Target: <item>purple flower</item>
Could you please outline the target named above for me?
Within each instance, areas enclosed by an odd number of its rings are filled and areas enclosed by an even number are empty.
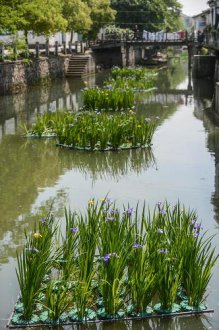
[[[73,233],[77,233],[78,231],[78,227],[72,227],[74,228],[70,228],[70,231]]]
[[[162,209],[161,210],[160,208],[159,213],[165,215],[166,213],[166,211]]]
[[[43,216],[40,220],[41,223],[46,223],[46,220]]]
[[[204,229],[201,227],[201,223],[195,223],[193,228],[196,230]]]
[[[135,212],[133,208],[129,208],[123,212],[124,216],[126,214],[130,216],[131,215],[133,215],[131,214]]]
[[[144,248],[142,247],[144,246],[138,243],[135,243],[132,247],[136,249],[140,248]]]
[[[163,202],[158,202],[157,204],[159,211],[161,209],[162,203]]]
[[[152,120],[149,118],[145,118],[145,122],[150,122]]]
[[[103,259],[103,260],[106,265],[109,261],[111,257],[118,257],[117,253],[111,253],[107,254],[100,258]]]
[[[191,225],[194,226],[196,224],[197,220],[198,219],[194,219],[193,221],[192,219]]]
[[[160,250],[160,253],[164,254],[168,253],[168,250],[167,250],[163,248]]]
[[[106,255],[102,257],[103,260],[105,264],[109,262],[110,258],[110,254],[106,254]]]

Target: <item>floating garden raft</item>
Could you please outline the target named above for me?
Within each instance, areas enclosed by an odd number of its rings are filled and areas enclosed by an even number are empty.
[[[134,110],[129,110],[129,113],[119,113],[113,116],[105,113],[87,112],[71,113],[67,111],[63,111],[55,113],[46,113],[42,116],[38,116],[36,123],[30,130],[26,130],[26,137],[37,137],[56,136],[58,140],[57,146],[60,146],[80,150],[98,150],[103,151],[123,149],[142,148],[151,145],[151,142],[156,126],[157,119],[152,120],[148,118],[137,118],[136,114]]]
[[[194,211],[187,211],[178,204],[172,207],[166,203],[158,203],[153,211],[146,214],[146,206],[140,211],[129,206],[120,210],[109,198],[104,198],[97,202],[90,200],[84,213],[73,212],[65,209],[65,228],[63,232],[51,213],[39,215],[39,220],[34,229],[29,235],[25,234],[26,240],[22,253],[17,256],[18,266],[16,271],[20,289],[20,296],[8,325],[10,327],[40,326],[44,325],[67,324],[86,322],[105,322],[118,320],[141,319],[152,317],[161,317],[199,314],[205,312],[213,312],[204,304],[206,289],[211,277],[211,271],[218,258],[212,245],[212,237],[207,237]]]
[[[158,70],[147,69],[142,67],[134,68],[128,67],[130,68],[124,68],[114,67],[111,72],[112,77],[104,82],[104,86],[109,90],[115,90],[113,89],[133,91],[134,93],[139,92],[146,92],[144,91],[150,92],[156,89],[156,82],[158,74]]]

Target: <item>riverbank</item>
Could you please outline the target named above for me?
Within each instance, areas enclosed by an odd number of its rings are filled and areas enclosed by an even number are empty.
[[[29,86],[47,84],[52,80],[59,78],[64,78],[68,70],[70,60],[73,55],[63,55],[49,57],[43,57],[31,59],[26,59],[14,61],[7,61],[0,63],[0,95],[16,94],[27,89]],[[94,60],[92,54],[86,55],[87,59],[87,63],[84,69],[84,73],[87,74],[94,73],[96,69]]]

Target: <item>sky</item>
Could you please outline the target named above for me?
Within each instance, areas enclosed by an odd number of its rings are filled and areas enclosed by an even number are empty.
[[[207,5],[207,1],[209,0],[179,0],[179,1],[183,6],[182,12],[187,15],[192,16],[193,16],[197,14],[210,7]]]

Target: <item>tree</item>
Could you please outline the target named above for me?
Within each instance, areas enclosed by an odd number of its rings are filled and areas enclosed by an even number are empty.
[[[24,20],[20,12],[18,12],[16,7],[13,3],[13,1],[8,0],[0,0],[0,32],[4,32],[8,31],[13,32],[17,31],[17,22],[23,21],[24,23]]]
[[[179,15],[181,8],[181,4],[176,0],[153,0],[149,1],[145,0],[112,0],[112,7],[117,11],[116,20],[117,25],[124,27],[130,27],[134,28],[135,25],[138,25],[139,29],[143,30],[144,29],[148,31],[157,31],[162,30],[171,31],[178,29],[180,25]]]
[[[110,0],[83,0],[85,4],[89,7],[91,11],[90,16],[92,21],[92,25],[88,35],[89,38],[95,38],[100,28],[110,23],[114,22],[116,12],[115,10],[111,8],[111,5]]]
[[[38,34],[43,34],[48,36],[56,32],[65,30],[67,26],[67,22],[62,15],[62,3],[58,0],[4,0],[0,0],[0,6],[1,10],[0,17],[0,26],[2,30],[8,29],[13,32],[20,30],[25,31],[26,36],[28,31],[32,31]]]
[[[18,12],[22,13],[22,17],[24,18],[25,22],[18,22],[18,29],[26,31],[32,31],[38,34],[43,34],[47,36],[59,31],[64,31],[67,26],[67,22],[62,15],[62,5],[60,0],[33,0],[35,1],[29,0],[20,0],[17,6]]]
[[[67,31],[74,31],[78,32],[85,33],[89,31],[92,25],[92,21],[90,16],[91,12],[91,10],[86,3],[85,3],[81,0],[65,0],[63,3],[63,15],[64,17],[67,21]]]

